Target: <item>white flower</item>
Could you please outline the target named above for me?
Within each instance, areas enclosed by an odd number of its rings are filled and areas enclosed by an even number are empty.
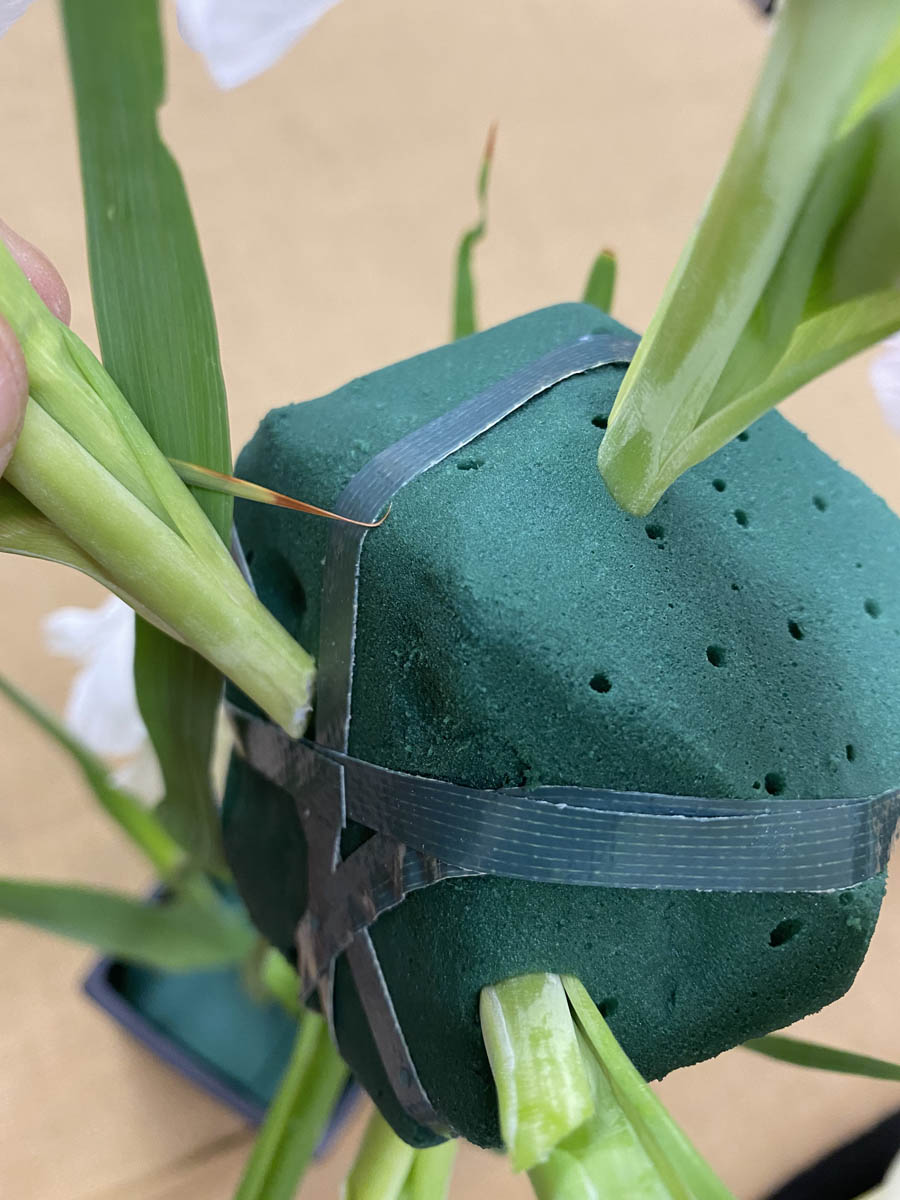
[[[900,334],[895,334],[883,343],[881,355],[873,362],[870,371],[870,380],[888,423],[895,432],[900,433]]]
[[[150,803],[162,798],[163,786],[160,770],[137,706],[133,679],[134,615],[131,609],[115,596],[111,596],[96,609],[70,607],[59,609],[47,616],[43,623],[45,640],[51,652],[74,659],[83,665],[76,676],[66,704],[65,722],[71,732],[98,755],[116,760],[119,765],[115,773],[116,781]]]
[[[210,73],[221,88],[233,88],[260,74],[273,64],[328,10],[339,0],[199,0],[178,0],[178,22],[180,31],[187,44],[204,56]]]
[[[4,33],[15,21],[21,17],[31,2],[31,0],[0,0],[0,34]]]
[[[273,64],[338,0],[177,0],[178,24],[185,41],[205,58],[208,70],[221,88],[232,88],[256,76]],[[25,12],[34,0],[0,0],[0,36]]]

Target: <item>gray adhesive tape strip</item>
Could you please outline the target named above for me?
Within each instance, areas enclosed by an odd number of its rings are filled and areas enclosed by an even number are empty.
[[[237,714],[241,739],[251,762],[278,785],[291,789],[295,779],[311,772],[310,760],[321,756],[343,766],[349,818],[429,858],[468,874],[491,874],[537,882],[628,888],[742,892],[827,892],[849,888],[884,871],[900,826],[900,789],[865,798],[757,801],[718,800],[567,786],[479,789],[395,771],[290,737],[277,727],[247,714]]]

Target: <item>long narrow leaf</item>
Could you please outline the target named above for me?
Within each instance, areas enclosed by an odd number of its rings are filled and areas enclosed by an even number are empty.
[[[496,140],[497,127],[493,124],[489,131],[480,167],[477,185],[477,196],[479,215],[477,222],[462,235],[457,251],[453,314],[452,336],[454,340],[473,334],[478,328],[475,287],[472,264],[475,248],[484,237],[487,229],[487,205],[490,174]]]
[[[112,892],[78,886],[4,879],[0,880],[0,918],[20,921],[66,938],[88,943],[102,951],[130,961],[171,971],[191,970],[237,963],[246,956],[252,945],[252,930],[238,918],[227,921],[183,899],[155,907]]]
[[[135,797],[114,784],[104,763],[76,738],[51,714],[0,673],[0,693],[48,735],[74,762],[100,805],[144,854],[164,880],[172,880],[183,866],[183,851],[167,832],[154,814],[146,810]]]
[[[779,364],[762,385],[739,397],[707,419],[684,441],[660,468],[659,481],[666,488],[685,470],[701,461],[781,400],[826,371],[888,336],[900,326],[900,290],[889,290],[868,295],[831,308],[800,325]]]
[[[197,488],[223,493],[230,496],[246,499],[256,503],[284,508],[364,528],[377,528],[385,521],[390,511],[390,505],[379,520],[372,522],[362,522],[299,500],[264,486],[227,474],[175,459],[170,459],[172,466],[183,481]]]
[[[293,1200],[312,1155],[322,1136],[348,1077],[347,1068],[332,1045],[324,1019],[310,1011],[303,1017],[289,1062],[249,1159],[234,1200]]]
[[[670,1194],[678,1200],[733,1200],[732,1196],[671,1117],[661,1102],[624,1053],[582,984],[575,977],[563,976],[563,982],[578,1025],[609,1085],[608,1101],[612,1099],[625,1116]],[[598,1116],[604,1116],[598,1104]]]
[[[887,1061],[781,1035],[771,1035],[744,1043],[744,1048],[786,1063],[808,1068],[861,1076],[869,1078],[900,1082],[900,1065]]]
[[[157,0],[64,0],[63,7],[71,73],[75,92],[95,315],[105,364],[164,453],[226,472],[231,465],[225,396],[210,294],[190,208],[178,168],[158,134],[157,113],[164,97],[164,66]],[[160,762],[166,786],[164,811],[174,832],[203,862],[220,862],[219,833],[208,768],[222,683],[216,670],[194,653],[139,620],[136,639],[135,676],[139,706]],[[232,502],[228,496],[204,492],[198,498],[223,538],[228,538]]]

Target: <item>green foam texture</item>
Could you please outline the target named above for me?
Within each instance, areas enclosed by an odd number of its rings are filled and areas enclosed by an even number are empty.
[[[350,752],[374,763],[481,787],[557,783],[746,799],[749,809],[773,797],[848,797],[878,793],[900,780],[900,524],[884,503],[775,413],[676,482],[648,519],[619,511],[596,469],[596,451],[624,369],[607,367],[558,384],[398,493],[387,523],[367,536],[362,556]],[[854,979],[878,915],[883,878],[837,894],[741,894],[589,888],[479,877],[449,881],[413,894],[373,926],[373,939],[421,1080],[441,1116],[475,1144],[498,1145],[496,1104],[477,1019],[481,987],[526,971],[569,972],[581,978],[640,1072],[652,1079],[786,1024],[840,997]],[[623,332],[622,327],[590,306],[561,304],[352,381],[329,396],[269,413],[238,462],[238,474],[323,506],[330,506],[351,477],[374,453],[551,349],[590,332]],[[228,788],[225,837],[240,887],[260,927],[281,946],[302,911],[302,843],[292,802],[239,765]],[[237,523],[262,599],[309,650],[317,651],[321,578],[327,523],[238,502]],[[344,961],[338,963],[335,1008],[341,1051],[398,1133],[419,1146],[433,1139],[401,1113],[386,1080]]]

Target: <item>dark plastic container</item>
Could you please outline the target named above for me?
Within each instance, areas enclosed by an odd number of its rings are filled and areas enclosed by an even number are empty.
[[[880,1184],[895,1157],[900,1153],[900,1109],[874,1126],[832,1151],[771,1194],[766,1200],[859,1200]]]
[[[249,997],[238,970],[232,968],[171,974],[104,958],[94,966],[84,983],[84,991],[128,1033],[190,1081],[255,1126],[260,1124],[287,1062],[296,1033],[296,1023],[276,1003],[260,1003]],[[360,1093],[352,1082],[343,1094],[317,1153],[321,1154],[347,1118]]]

